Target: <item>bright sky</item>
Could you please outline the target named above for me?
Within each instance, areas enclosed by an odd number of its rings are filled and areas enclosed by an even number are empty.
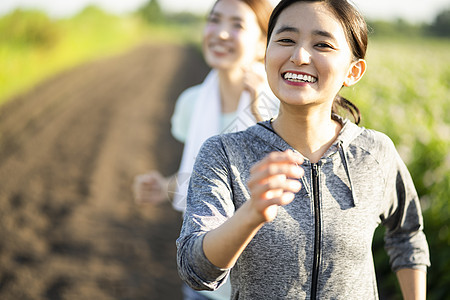
[[[445,8],[450,8],[449,0],[353,0],[363,13],[365,17],[372,19],[390,19],[400,17],[409,21],[413,22],[432,21],[438,12]],[[18,7],[29,8],[38,8],[44,10],[50,15],[56,17],[60,17],[71,16],[89,4],[94,4],[108,11],[119,14],[129,12],[134,10],[149,0],[67,0],[63,1],[59,0],[0,0],[0,15],[4,15]],[[159,0],[160,5],[167,11],[192,11],[201,13],[205,13],[212,5],[215,0]],[[275,5],[280,0],[271,0]]]

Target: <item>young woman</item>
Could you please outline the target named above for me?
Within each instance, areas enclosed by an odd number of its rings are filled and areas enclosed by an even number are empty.
[[[149,173],[136,176],[133,186],[134,197],[137,203],[159,203],[171,197],[173,208],[184,213],[186,205],[187,188],[195,158],[202,144],[207,138],[220,133],[245,129],[263,119],[269,119],[278,113],[278,102],[267,84],[263,62],[267,33],[268,19],[273,8],[267,0],[217,0],[208,17],[203,36],[203,52],[206,62],[212,69],[202,84],[190,88],[183,92],[177,101],[175,111],[172,117],[172,134],[176,139],[185,144],[180,169],[175,175],[165,178],[157,171],[150,171]],[[214,293],[207,292],[196,294],[186,286],[183,290],[184,299],[230,299],[230,289],[225,286]]]
[[[186,203],[187,186],[195,158],[202,144],[207,138],[220,133],[245,129],[259,121],[273,117],[278,111],[278,101],[268,86],[263,63],[267,33],[267,23],[273,8],[267,0],[217,0],[214,5],[208,17],[203,36],[203,52],[205,60],[212,69],[202,84],[189,88],[182,93],[177,101],[174,113],[172,117],[172,134],[176,139],[185,144],[180,170],[173,176],[165,178],[157,171],[152,171],[146,174],[136,176],[133,187],[136,203],[158,203],[172,197],[174,208],[180,211],[184,211]]]
[[[392,269],[396,272],[405,299],[425,299],[426,268],[429,264],[428,246],[424,235],[420,205],[411,177],[390,139],[382,133],[363,128],[338,115],[340,111],[348,111],[359,122],[359,111],[353,104],[338,95],[342,86],[352,86],[360,80],[366,69],[367,28],[363,18],[347,0],[282,0],[274,10],[269,23],[266,64],[269,85],[281,103],[278,118],[259,123],[245,131],[213,137],[204,144],[196,160],[189,188],[187,208],[181,233],[177,241],[179,274],[194,289],[215,290],[230,275],[233,289],[232,299],[377,299],[378,295],[371,249],[374,230],[381,224],[386,227],[386,246]]]

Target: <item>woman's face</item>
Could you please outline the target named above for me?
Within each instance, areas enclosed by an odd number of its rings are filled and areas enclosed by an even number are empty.
[[[266,53],[266,69],[268,76],[268,82],[274,93],[282,102],[297,105],[306,105],[322,103],[326,103],[330,105],[344,83],[348,85],[348,77],[353,65],[351,50],[345,36],[344,30],[340,22],[328,8],[321,3],[299,2],[287,7],[279,16],[268,45]]]
[[[264,52],[264,41],[256,16],[251,8],[243,2],[236,0],[220,0],[215,5],[209,17],[204,31],[203,46],[203,50],[206,61],[210,67],[223,70],[228,70],[237,68],[248,67],[256,61],[263,58]]]

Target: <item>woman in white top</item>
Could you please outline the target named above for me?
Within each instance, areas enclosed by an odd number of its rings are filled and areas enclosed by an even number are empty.
[[[178,98],[172,120],[172,133],[175,138],[185,144],[180,170],[173,176],[165,178],[157,171],[153,170],[146,174],[136,176],[133,188],[136,203],[158,203],[178,196],[181,192],[177,186],[177,182],[183,183],[186,179],[183,173],[190,173],[194,159],[201,145],[208,137],[221,133],[245,129],[256,122],[273,117],[278,109],[278,104],[267,84],[265,72],[262,62],[264,58],[268,19],[273,8],[268,1],[246,0],[217,0],[214,5],[208,17],[203,36],[203,52],[205,60],[212,69],[202,84],[187,89]],[[184,204],[178,204],[175,198],[175,210],[184,211]]]
[[[173,136],[185,145],[179,170],[175,175],[165,178],[156,170],[135,177],[133,188],[134,197],[137,204],[158,203],[172,199],[173,208],[184,213],[186,203],[187,187],[195,158],[203,142],[211,136],[225,132],[243,130],[259,121],[276,116],[279,103],[268,86],[263,63],[267,34],[267,23],[273,8],[268,0],[217,0],[208,16],[203,35],[203,54],[207,63],[212,69],[202,84],[189,88],[182,93],[177,101],[174,113],[171,120]],[[229,290],[222,296],[218,293],[207,292],[206,299],[229,299]],[[188,298],[189,291],[185,290],[185,299],[203,299],[200,297]]]

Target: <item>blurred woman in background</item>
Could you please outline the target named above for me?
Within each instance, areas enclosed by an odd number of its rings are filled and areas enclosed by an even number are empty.
[[[175,210],[185,213],[187,189],[194,161],[203,142],[208,138],[219,133],[243,130],[259,121],[274,117],[278,110],[278,102],[268,86],[263,63],[266,43],[268,19],[273,8],[268,0],[217,0],[209,14],[203,35],[203,54],[207,63],[212,69],[202,84],[187,89],[178,98],[172,120],[172,135],[179,141],[185,144],[180,167],[177,173],[167,178],[163,176],[156,170],[135,177],[133,188],[135,201],[140,204],[151,203],[160,203],[168,199],[173,200],[172,204]],[[230,295],[229,285],[215,292],[203,292],[199,294],[185,286],[184,291],[185,299],[229,299]],[[186,73],[190,70],[180,70]]]

